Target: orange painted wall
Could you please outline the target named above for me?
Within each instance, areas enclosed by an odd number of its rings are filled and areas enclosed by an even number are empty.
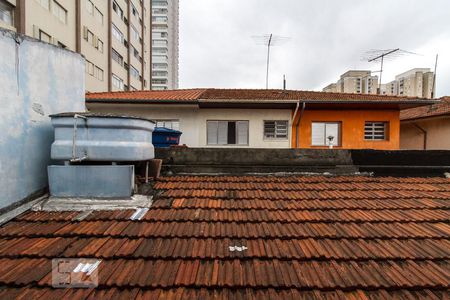
[[[321,146],[311,146],[311,123],[323,121],[332,122],[341,122],[341,146],[333,148],[338,149],[374,149],[395,150],[399,150],[399,139],[400,131],[399,110],[393,110],[310,110],[306,109],[302,116],[299,128],[299,148],[315,148],[313,149],[328,148]],[[376,141],[364,140],[364,126],[366,121],[384,121],[389,122],[388,139],[384,141]],[[296,126],[299,116],[297,116],[292,126],[292,147],[296,149]]]

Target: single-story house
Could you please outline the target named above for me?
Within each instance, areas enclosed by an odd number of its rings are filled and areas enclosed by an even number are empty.
[[[399,149],[400,122],[399,115],[401,109],[437,103],[433,100],[406,97],[284,90],[220,89],[189,89],[186,90],[86,93],[86,104],[89,111],[107,113],[118,113],[141,116],[155,120],[159,126],[177,129],[183,132],[181,143],[191,147],[239,147],[262,148],[327,148],[331,146],[342,149]]]
[[[428,150],[450,150],[450,96],[440,98],[441,102],[439,103],[425,106],[402,110],[400,114],[401,125],[400,128],[400,145],[401,149],[406,149],[417,150],[421,149]]]

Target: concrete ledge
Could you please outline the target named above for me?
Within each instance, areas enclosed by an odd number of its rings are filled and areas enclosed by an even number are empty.
[[[32,208],[32,210],[37,211],[78,211],[111,210],[119,210],[143,208],[149,208],[152,204],[153,196],[135,195],[128,199],[115,199],[113,200],[97,199],[69,198],[64,198],[50,197],[36,204]]]

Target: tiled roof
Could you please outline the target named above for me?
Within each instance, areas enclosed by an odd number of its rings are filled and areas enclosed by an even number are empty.
[[[94,212],[81,221],[73,221],[78,212],[28,212],[0,227],[0,297],[47,298],[149,298],[206,299],[210,298],[295,299],[386,299],[397,298],[416,299],[421,298],[444,299],[449,291],[450,259],[450,180],[443,178],[383,178],[348,176],[325,177],[321,176],[175,176],[160,178],[153,187],[159,191],[152,207],[140,221],[130,221],[133,211]],[[84,257],[102,259],[99,268],[99,286],[95,289],[54,289],[51,285],[51,258],[73,258]]]
[[[400,113],[400,120],[409,120],[425,118],[438,116],[445,115],[450,115],[450,96],[447,97],[443,97],[440,99],[442,102],[437,104],[407,109],[402,110]]]
[[[209,89],[174,90],[158,91],[143,91],[121,92],[87,93],[86,98],[87,102],[107,100],[118,101],[122,101],[126,100],[133,101],[137,100],[158,101],[168,100],[175,101],[185,101],[189,100],[194,101],[241,100],[293,100],[316,101],[335,101],[368,102],[407,102],[421,99],[416,98],[392,96],[342,93],[333,93],[309,91],[281,90],[251,89]]]
[[[88,101],[92,99],[101,100],[171,100],[182,101],[197,100],[200,96],[206,89],[185,89],[187,90],[179,89],[181,90],[161,91],[138,91],[116,92],[111,92],[89,93],[86,94],[86,100]]]

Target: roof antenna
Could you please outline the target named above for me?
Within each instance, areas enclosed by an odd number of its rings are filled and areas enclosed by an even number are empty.
[[[408,54],[419,55],[419,54],[397,48],[395,49],[389,49],[383,50],[373,49],[369,51],[366,52],[367,57],[364,57],[363,60],[367,60],[369,62],[373,62],[380,61],[381,63],[381,68],[379,71],[375,71],[373,72],[378,72],[380,73],[379,80],[379,84],[377,90],[377,94],[381,94],[381,90],[382,78],[383,68],[385,57],[390,57],[394,58]]]
[[[286,77],[284,73],[283,78],[283,90],[286,90]]]
[[[275,46],[283,43],[289,40],[290,39],[289,37],[285,37],[274,35],[271,33],[272,34],[268,34],[260,36],[252,36],[252,37],[256,42],[259,45],[263,45],[267,47],[266,71],[266,89],[268,89],[269,78],[269,74],[270,52],[270,48],[271,46]]]

